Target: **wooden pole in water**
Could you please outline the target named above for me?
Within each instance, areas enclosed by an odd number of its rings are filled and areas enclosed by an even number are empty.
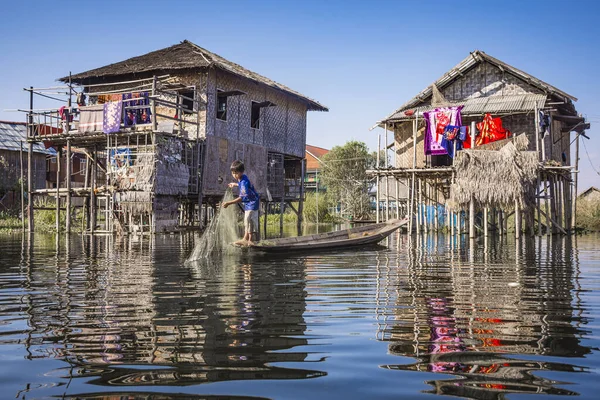
[[[67,191],[66,204],[66,232],[69,233],[71,232],[71,178],[72,172],[71,149],[71,143],[70,139],[67,139],[66,156],[66,187]]]
[[[297,228],[298,236],[302,236],[301,235],[303,220],[303,216],[304,190],[304,186],[306,170],[306,159],[302,159],[300,165],[301,163],[301,174],[300,189],[299,202],[297,216]]]
[[[488,236],[488,207],[485,207],[484,210],[483,219],[484,231],[484,237],[487,238]]]
[[[20,141],[20,177],[21,211],[21,216],[22,230],[25,231],[26,229],[25,221],[26,221],[25,217],[24,188],[24,176],[23,153],[23,141]]]
[[[578,168],[579,162],[579,148],[580,134],[577,132],[575,142],[576,142],[575,155],[575,168],[573,171],[573,189],[571,197],[572,199],[571,224],[571,229],[575,232],[576,226],[577,204],[578,176],[579,172]]]
[[[30,141],[28,144],[28,162],[27,181],[28,203],[27,207],[28,219],[28,230],[31,234],[34,230],[34,226],[33,193],[33,143]],[[28,115],[28,139],[32,139],[34,135],[33,128],[33,88],[34,87],[30,86],[30,109]]]
[[[555,185],[555,178],[554,174],[549,174],[550,194],[550,222],[552,225],[552,234],[557,233],[557,229],[556,225],[554,221],[557,221],[556,194],[557,196]]]
[[[95,189],[96,191],[97,173],[97,148],[98,147],[94,146],[92,156],[91,176],[90,199],[90,233],[94,234],[96,223],[96,196]]]
[[[387,170],[388,166],[388,136],[387,121],[385,124],[385,139],[384,164],[385,169]],[[385,178],[386,188],[386,206],[385,211],[386,217],[386,221],[389,221],[389,178],[386,174]]]
[[[60,174],[61,174],[62,154],[62,147],[59,147],[56,154],[57,159],[56,162],[57,167],[56,176],[56,209],[55,214],[56,232],[58,233],[60,230],[60,183],[61,179]]]
[[[475,205],[473,195],[471,195],[471,198],[469,204],[469,238],[471,239],[475,237]]]
[[[380,164],[380,155],[381,139],[381,135],[378,135],[378,145],[376,159],[377,164],[376,167],[377,174],[376,177],[376,185],[377,189],[376,194],[376,223],[380,223],[380,188],[381,190],[380,183],[381,183],[380,178],[379,172]]]
[[[421,178],[419,178],[418,181],[419,195],[418,206],[418,210],[417,214],[418,220],[417,230],[418,232],[422,231],[423,223],[422,197],[423,183]]]
[[[434,226],[436,233],[439,229],[438,214],[438,180],[436,177],[434,185],[434,199],[433,203],[434,207]]]
[[[521,212],[519,205],[517,201],[515,201],[515,211],[514,215],[515,221],[515,238],[518,239],[520,238],[521,228]]]

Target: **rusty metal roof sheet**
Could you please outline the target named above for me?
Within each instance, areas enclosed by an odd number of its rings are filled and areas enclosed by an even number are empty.
[[[27,153],[28,149],[27,138],[27,125],[24,123],[16,122],[0,121],[0,150],[16,151],[20,151],[22,142],[23,153]],[[45,148],[42,143],[33,143],[33,152],[36,153],[51,154],[51,152]]]
[[[539,109],[544,107],[546,100],[546,95],[542,94],[522,94],[520,95],[494,96],[473,98],[462,101],[449,103],[445,106],[457,106],[462,105],[464,106],[461,112],[462,115],[475,115],[488,113],[495,114],[504,113],[533,111],[537,108]],[[437,106],[426,105],[414,108],[404,109],[398,111],[386,119],[389,121],[396,121],[414,119],[414,116],[405,114],[405,111],[411,110],[415,113],[420,113],[437,108]]]

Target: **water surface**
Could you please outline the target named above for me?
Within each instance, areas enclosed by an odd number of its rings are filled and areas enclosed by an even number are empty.
[[[467,241],[441,235],[416,237],[395,234],[383,247],[311,254],[289,254],[277,257],[236,254],[208,262],[184,264],[196,240],[193,234],[127,238],[66,236],[0,236],[0,382],[3,398],[135,398],[328,399],[387,399],[453,396],[476,399],[543,398],[553,395],[577,395],[581,398],[597,398],[599,374],[600,257],[598,236],[525,240],[517,244],[512,239]]]

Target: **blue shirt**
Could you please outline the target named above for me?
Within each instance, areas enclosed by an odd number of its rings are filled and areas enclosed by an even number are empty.
[[[239,195],[242,199],[243,206],[245,211],[255,210],[259,210],[259,196],[254,187],[250,182],[247,176],[244,174],[240,180],[238,184],[239,190]]]

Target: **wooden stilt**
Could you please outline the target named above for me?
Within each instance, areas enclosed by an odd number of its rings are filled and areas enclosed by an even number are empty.
[[[434,190],[433,196],[434,216],[434,228],[437,233],[439,229],[438,212],[439,214],[438,206],[438,202],[439,198],[438,193],[438,182],[437,177],[434,182],[434,186],[433,190]]]
[[[521,212],[519,204],[515,201],[515,211],[514,215],[515,223],[515,238],[518,239],[520,238],[521,230]]]
[[[71,141],[67,139],[66,154],[66,187],[67,191],[66,196],[66,232],[69,233],[71,232],[71,182],[72,172],[71,149]]]
[[[56,160],[57,169],[56,174],[56,201],[55,206],[56,204],[55,219],[55,228],[57,233],[60,232],[60,188],[61,176],[60,178],[61,173],[62,155],[62,147],[59,147],[56,154],[57,159]]]
[[[575,155],[575,168],[572,173],[573,185],[573,190],[571,196],[572,201],[571,222],[571,227],[572,231],[575,231],[576,227],[577,203],[577,198],[579,167],[578,169],[579,161],[579,148],[580,134],[577,132],[575,142],[576,142]]]
[[[550,195],[550,214],[549,216],[551,220],[552,228],[552,234],[557,233],[557,228],[553,221],[557,221],[556,195],[555,184],[555,176],[552,174],[549,175]]]
[[[428,224],[428,197],[427,182],[426,178],[422,178],[422,202],[421,209],[422,217],[421,215],[422,221],[422,228],[423,232],[428,233],[429,229]]]
[[[96,196],[95,189],[96,191],[97,171],[97,161],[98,163],[97,154],[97,150],[96,146],[94,146],[91,163],[91,172],[90,203],[90,231],[93,235],[96,225]]]
[[[303,213],[304,191],[304,185],[306,170],[306,159],[301,160],[301,180],[300,189],[299,202],[297,216],[297,228],[298,236],[301,236],[303,220]]]
[[[472,238],[471,239],[475,237],[475,205],[473,196],[472,195],[469,204],[469,238]]]
[[[33,192],[33,143],[29,142],[28,145],[28,161],[27,182],[28,202],[27,206],[28,230],[31,234],[34,230],[34,216],[33,203],[34,199]]]
[[[489,229],[488,222],[488,207],[485,207],[484,210],[483,219],[484,237],[487,238],[488,236],[488,227]]]

